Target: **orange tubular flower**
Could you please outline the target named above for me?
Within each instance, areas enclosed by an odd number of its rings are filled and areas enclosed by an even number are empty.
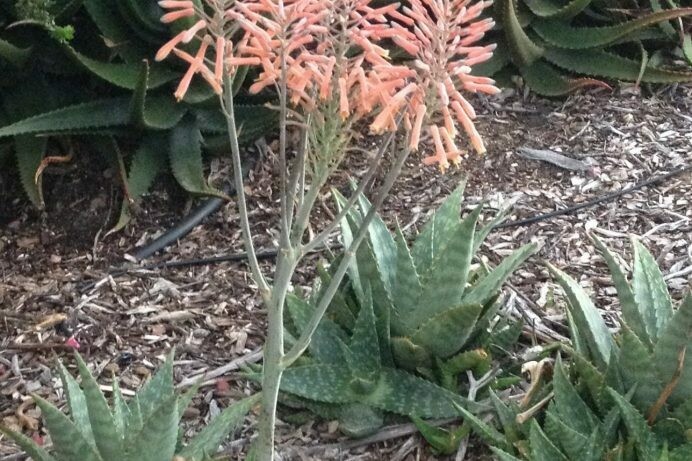
[[[450,162],[459,163],[461,155],[454,142],[457,123],[461,124],[477,153],[485,153],[485,147],[473,124],[475,113],[471,105],[462,94],[462,90],[495,94],[499,92],[492,79],[470,75],[471,67],[490,58],[496,45],[473,46],[494,24],[491,19],[478,20],[481,12],[493,2],[481,1],[469,6],[472,0],[410,0],[402,10],[404,18],[400,15],[396,19],[407,27],[396,28],[400,34],[391,39],[415,58],[411,67],[415,74],[414,81],[417,86],[410,98],[408,117],[415,117],[410,138],[410,148],[417,149],[420,142],[420,134],[426,125],[435,145],[435,154],[423,160],[426,164],[437,163],[444,172]]]
[[[217,93],[221,92],[224,72],[233,73],[238,66],[250,65],[260,67],[257,79],[250,87],[250,92],[258,92],[267,87],[276,87],[284,77],[288,101],[304,111],[312,111],[328,100],[335,101],[341,119],[351,121],[376,114],[369,127],[373,133],[397,130],[397,118],[403,114],[405,126],[410,130],[410,147],[417,151],[424,131],[432,137],[436,154],[423,159],[426,164],[437,163],[443,171],[451,163],[459,164],[462,155],[454,140],[460,124],[477,153],[486,152],[482,140],[473,123],[476,113],[461,92],[466,91],[493,94],[499,92],[492,79],[470,75],[472,66],[489,59],[495,47],[474,45],[494,25],[492,20],[478,18],[491,1],[457,0],[409,0],[405,6],[395,3],[380,7],[372,7],[373,0],[235,0],[224,12],[217,1],[207,0],[211,15],[199,10],[192,1],[164,0],[158,4],[169,11],[161,17],[163,22],[172,22],[181,18],[196,17],[197,21],[192,27],[177,34],[157,52],[156,59],[161,61],[172,53],[191,64],[175,92],[176,99],[183,98],[194,75],[199,74]],[[391,64],[387,50],[379,43],[388,39],[413,57],[408,66]],[[201,42],[194,57],[177,47],[182,43],[188,43],[196,38]],[[205,59],[208,48],[216,50],[214,59]],[[240,31],[232,34],[226,29],[230,23]]]

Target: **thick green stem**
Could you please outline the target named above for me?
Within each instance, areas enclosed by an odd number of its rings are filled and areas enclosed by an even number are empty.
[[[340,284],[360,244],[367,234],[369,225],[375,216],[398,176],[411,150],[407,146],[399,154],[387,175],[384,182],[380,188],[371,208],[364,218],[351,244],[347,250],[317,306],[308,324],[297,341],[285,356],[282,362],[283,367],[287,368],[299,358],[307,348],[315,331],[337,291]]]
[[[267,332],[265,341],[263,361],[262,390],[262,407],[259,420],[258,437],[255,447],[255,454],[259,461],[269,461],[273,460],[274,442],[274,430],[276,422],[277,399],[283,370],[282,361],[284,355],[283,316],[283,309],[291,278],[295,269],[296,259],[290,248],[283,247],[279,251],[271,300],[267,305]]]

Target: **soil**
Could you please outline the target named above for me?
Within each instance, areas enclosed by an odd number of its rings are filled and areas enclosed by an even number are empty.
[[[0,172],[0,421],[36,438],[44,436],[37,408],[26,401],[31,392],[58,403],[55,357],[74,367],[66,339],[75,337],[80,351],[105,385],[118,373],[124,390],[137,390],[171,348],[176,347],[176,380],[183,383],[235,360],[256,361],[263,338],[264,314],[243,262],[108,274],[110,268],[122,265],[124,256],[169,228],[195,203],[162,179],[144,201],[133,223],[123,232],[105,236],[118,214],[121,194],[111,169],[84,152],[72,165],[48,168],[44,187],[47,209],[39,213],[24,199],[13,171]],[[560,102],[506,91],[498,98],[473,100],[479,114],[477,126],[489,149],[485,156],[470,155],[461,166],[442,175],[434,167],[422,167],[418,158],[411,158],[382,211],[387,222],[399,222],[410,236],[464,176],[468,178],[464,200],[468,209],[485,199],[489,208],[482,218],[487,221],[506,199],[515,202],[510,221],[559,210],[692,163],[692,86],[676,86],[644,94],[630,85],[613,92],[580,93]],[[527,338],[537,340],[559,339],[566,334],[562,302],[555,286],[540,262],[544,259],[567,271],[592,293],[604,316],[615,323],[619,310],[605,265],[586,236],[587,230],[603,238],[628,263],[631,259],[630,236],[639,236],[659,262],[675,300],[692,287],[692,176],[689,171],[608,202],[526,226],[507,227],[493,232],[482,249],[483,258],[493,264],[523,243],[533,241],[542,244],[541,253],[516,273],[509,289],[516,295],[516,313],[529,320]],[[278,431],[279,448],[285,459],[449,459],[434,455],[415,433],[371,444],[347,442],[330,422],[310,420],[301,425],[282,424]],[[215,256],[242,251],[237,214],[231,202],[186,237],[146,262]],[[256,247],[270,250],[276,240],[277,196],[271,156],[252,171],[247,183]],[[192,433],[215,412],[253,389],[235,368],[206,382],[184,418]],[[586,171],[574,171],[519,155],[519,148],[548,149],[590,163]],[[247,428],[225,449],[230,459],[241,459],[251,431]],[[318,255],[311,256],[301,267],[294,282],[309,286]],[[334,209],[326,192],[313,222],[318,229]],[[348,158],[344,170],[355,177],[363,173],[365,160],[356,154]],[[17,449],[0,436],[0,461],[18,460]],[[229,171],[226,160],[212,160],[210,176],[221,177]],[[472,443],[467,459],[481,459],[484,455]],[[345,184],[345,174],[338,175],[337,184]],[[270,258],[262,263],[270,271]]]

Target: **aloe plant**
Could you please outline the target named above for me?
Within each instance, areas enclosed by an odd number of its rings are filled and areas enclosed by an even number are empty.
[[[487,362],[487,347],[491,341],[490,326],[495,325],[494,334],[507,329],[518,331],[505,322],[494,325],[500,304],[497,299],[504,282],[537,248],[535,244],[524,245],[491,270],[480,264],[476,267],[471,262],[491,229],[505,217],[505,213],[500,213],[486,226],[478,228],[478,220],[484,204],[478,205],[461,220],[460,216],[464,186],[462,183],[444,202],[422,229],[410,247],[399,227],[393,236],[379,217],[369,227],[368,239],[358,252],[349,272],[349,278],[357,299],[363,304],[366,283],[372,287],[373,302],[378,320],[386,325],[390,339],[385,353],[396,365],[405,369],[429,374],[435,368],[443,375],[443,383],[452,380],[452,376],[475,364],[473,356]],[[360,198],[360,208],[349,213],[342,226],[342,234],[346,245],[370,206],[365,198]],[[468,353],[482,347],[484,352]]]
[[[576,0],[565,1],[553,0],[500,0],[495,3],[494,16],[503,31],[494,38],[498,45],[498,50],[490,61],[476,68],[477,74],[492,75],[511,64],[518,70],[527,85],[537,93],[549,96],[561,95],[584,86],[605,85],[599,78],[641,82],[664,83],[692,81],[692,71],[688,68],[673,70],[660,66],[661,54],[647,51],[647,43],[666,43],[671,50],[676,42],[684,58],[692,65],[692,42],[684,27],[674,25],[677,19],[692,15],[692,8],[679,8],[671,0],[669,9],[662,9],[661,2],[655,1],[639,6],[636,1],[621,5],[614,1]],[[622,16],[621,10],[634,7],[639,15],[633,18]]]
[[[0,68],[3,72],[0,108],[6,115],[0,118],[0,138],[12,138],[21,180],[28,197],[39,208],[44,207],[40,173],[47,162],[45,155],[55,149],[54,142],[60,142],[60,150],[65,150],[65,139],[77,136],[90,147],[84,150],[102,152],[120,174],[125,198],[116,230],[122,228],[130,218],[130,205],[146,192],[157,174],[169,169],[182,187],[192,194],[223,195],[204,181],[202,150],[227,149],[227,143],[219,143],[225,132],[225,118],[215,108],[216,96],[210,89],[196,84],[180,104],[172,96],[171,85],[180,78],[183,69],[151,61],[156,51],[170,36],[169,29],[159,22],[161,10],[155,1],[132,1],[106,2],[91,0],[81,2],[28,0],[15,5],[0,3],[0,25],[15,25],[0,34]],[[242,126],[240,143],[253,141],[275,126],[277,114],[262,105],[262,99],[248,99],[245,105],[239,96],[238,123]],[[135,146],[133,153],[121,153],[120,145]],[[238,92],[243,79],[242,71],[234,84]],[[74,30],[74,39],[66,31]],[[21,3],[31,6],[22,10]]]
[[[551,400],[541,419],[517,417],[523,409],[494,398],[494,405],[502,431],[482,422],[463,408],[459,410],[479,434],[493,446],[499,458],[505,460],[521,458],[536,460],[616,459],[685,461],[692,456],[692,391],[692,362],[686,353],[692,341],[692,294],[688,294],[676,309],[671,301],[665,282],[653,257],[639,241],[633,241],[634,255],[632,281],[628,281],[615,257],[595,236],[594,242],[609,266],[618,295],[622,316],[620,333],[616,334],[610,332],[592,301],[576,281],[552,265],[547,266],[566,293],[572,348],[567,348],[573,361],[569,370],[558,356],[551,382],[545,384],[543,395],[550,394],[537,408]]]
[[[15,442],[35,461],[108,461],[115,460],[136,461],[209,460],[227,436],[240,426],[249,410],[259,401],[259,394],[244,399],[225,409],[185,445],[180,442],[180,421],[184,410],[190,403],[197,388],[193,388],[183,395],[176,395],[173,384],[173,355],[169,355],[164,365],[138,393],[128,403],[124,399],[116,381],[113,387],[113,400],[110,406],[96,381],[79,354],[75,354],[81,380],[81,387],[61,363],[59,371],[69,411],[69,417],[49,402],[37,396],[33,397],[43,415],[47,429],[52,441],[52,447],[46,449],[25,436],[1,425],[0,431]]]
[[[535,244],[523,247],[492,271],[480,267],[471,271],[471,259],[490,230],[505,214],[500,214],[493,222],[477,231],[475,227],[481,206],[460,221],[462,185],[443,204],[423,230],[410,252],[399,228],[393,237],[380,217],[376,216],[368,228],[368,236],[357,252],[347,280],[334,298],[327,315],[320,323],[310,343],[309,358],[285,371],[281,383],[281,390],[301,398],[299,404],[320,415],[338,420],[342,432],[352,436],[364,436],[381,426],[387,413],[422,418],[440,418],[456,414],[454,403],[476,411],[483,407],[461,397],[457,376],[467,369],[483,374],[490,369],[492,346],[508,350],[519,336],[521,325],[497,318],[497,296],[505,279],[536,249]],[[286,332],[288,341],[302,334],[325,287],[330,285],[331,274],[323,269],[320,282],[308,299],[293,294],[286,299],[291,321]],[[359,207],[348,213],[342,225],[344,243],[347,247],[354,232],[370,209],[370,203],[359,195]],[[415,267],[423,269],[425,278],[418,278]],[[343,205],[345,199],[336,192],[337,202]],[[455,437],[449,444],[457,444],[462,437]]]

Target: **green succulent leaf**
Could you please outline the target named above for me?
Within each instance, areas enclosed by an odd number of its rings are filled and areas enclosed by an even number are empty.
[[[609,388],[608,391],[610,395],[614,400],[619,408],[626,427],[632,438],[636,443],[637,451],[642,459],[654,459],[654,454],[657,450],[655,439],[645,419],[632,404],[627,401],[621,394]]]
[[[570,381],[562,362],[561,358],[558,354],[554,370],[553,381],[554,398],[556,414],[555,416],[571,426],[573,429],[586,438],[598,424],[598,419],[581,397]]]
[[[22,68],[32,54],[32,47],[22,48],[17,46],[5,40],[0,39],[0,57],[18,68]]]
[[[160,401],[174,395],[173,376],[173,352],[171,352],[162,366],[156,374],[147,382],[130,402],[128,408],[130,413],[127,424],[128,432],[139,431],[140,427],[154,410]]]
[[[454,237],[439,243],[439,249],[434,256],[429,272],[423,275],[423,289],[416,310],[406,314],[410,326],[417,327],[428,318],[442,313],[451,306],[459,305],[465,291],[469,273],[469,269],[473,255],[474,235],[477,221],[483,206],[479,204],[465,219],[460,222],[454,230]]]
[[[403,415],[414,415],[423,418],[444,418],[459,415],[452,403],[468,408],[472,411],[479,411],[485,407],[469,401],[431,382],[401,370],[388,368],[382,368],[380,375],[380,379],[376,388],[372,393],[364,397],[364,402],[387,411]]]
[[[116,429],[121,438],[124,440],[125,432],[127,428],[127,419],[129,414],[129,410],[122,394],[118,380],[117,378],[113,380],[113,417]]]
[[[384,418],[382,412],[376,409],[363,404],[355,403],[353,404],[347,404],[340,407],[338,416],[339,430],[346,435],[353,438],[360,438],[365,437],[374,433],[384,424]]]
[[[148,412],[144,413],[141,427],[136,431],[130,432],[129,427],[125,443],[127,448],[125,459],[129,461],[138,461],[144,459],[148,461],[170,461],[175,453],[176,444],[178,433],[178,423],[179,419],[175,395],[158,397],[153,403]]]
[[[39,209],[43,209],[45,205],[44,202],[42,188],[42,179],[40,176],[36,181],[36,173],[44,157],[47,145],[47,138],[30,135],[20,135],[14,137],[14,146],[16,154],[18,170],[23,189],[32,203]]]
[[[426,348],[413,343],[410,338],[404,337],[391,337],[391,348],[394,360],[397,365],[402,368],[411,371],[415,371],[421,368],[428,368],[432,366],[433,362],[431,352]]]
[[[487,443],[492,446],[504,450],[512,450],[508,445],[506,437],[496,429],[483,421],[468,410],[459,405],[455,405],[456,409],[465,421],[469,423],[476,434]]]
[[[465,304],[446,310],[430,318],[421,325],[410,338],[414,344],[420,345],[430,350],[433,355],[440,357],[449,357],[461,349],[475,330],[477,320],[483,307],[479,304]]]
[[[531,40],[524,30],[517,16],[516,9],[515,0],[500,0],[499,5],[499,20],[503,27],[506,39],[509,45],[513,62],[520,67],[529,65],[539,59],[545,50]]]
[[[34,461],[57,461],[56,458],[52,457],[48,452],[38,445],[31,439],[19,433],[0,425],[0,433],[4,434],[18,445]]]
[[[640,340],[649,346],[651,345],[651,341],[645,325],[645,320],[647,313],[640,311],[640,307],[637,303],[631,287],[623,271],[613,255],[600,239],[592,234],[591,239],[605,260],[607,264],[617,292],[624,320],[627,325],[637,336]]]
[[[128,100],[123,98],[113,98],[74,105],[51,111],[24,119],[7,126],[0,128],[0,137],[14,136],[26,134],[67,132],[73,130],[82,130],[104,128],[125,125],[129,122]]]
[[[495,296],[496,296],[507,279],[524,261],[537,251],[538,247],[534,244],[527,244],[515,251],[508,257],[503,260],[496,268],[471,288],[465,292],[461,303],[468,304],[479,304],[484,305]]]
[[[670,403],[675,406],[691,400],[692,392],[692,294],[688,294],[672,317],[667,323],[661,332],[657,343],[654,348],[653,362],[660,380],[666,384],[670,383],[676,374],[679,366],[681,351],[685,351],[681,372],[676,385],[669,399]],[[688,421],[688,427],[692,427],[692,416]]]
[[[554,444],[546,435],[534,419],[530,424],[530,434],[529,438],[531,447],[531,461],[568,461],[568,459]]]
[[[647,408],[655,402],[659,395],[663,387],[657,375],[655,366],[651,352],[648,349],[630,329],[625,324],[621,331],[621,342],[619,362],[621,366],[623,381],[626,388],[634,388],[635,392],[632,398],[634,404],[639,408]]]
[[[460,219],[461,207],[461,203],[466,182],[464,181],[448,196],[423,227],[415,241],[411,250],[411,256],[420,276],[422,276],[430,271],[434,259],[441,250],[440,245],[448,241],[454,237]]]
[[[545,416],[545,432],[550,435],[550,439],[556,444],[560,446],[569,459],[580,459],[580,456],[583,456],[589,444],[590,437],[576,430],[571,420],[564,419],[553,411],[548,410]]]
[[[634,296],[644,322],[649,337],[656,341],[660,332],[668,322],[673,315],[673,309],[666,283],[656,261],[646,248],[637,240],[633,240],[634,252],[634,262],[632,284]]]
[[[566,49],[577,49],[600,48],[611,44],[621,38],[638,30],[657,23],[680,17],[692,15],[692,8],[680,8],[657,12],[615,25],[603,27],[574,27],[564,22],[545,19],[537,19],[532,22],[532,27],[540,37],[553,46]]]
[[[141,41],[138,37],[133,34],[129,26],[122,18],[117,7],[117,2],[105,2],[101,0],[83,0],[84,6],[87,12],[102,34],[105,44],[116,53],[122,57],[125,62],[132,63],[136,63],[140,62],[143,56],[147,56],[149,52],[148,46]]]
[[[237,429],[242,423],[246,415],[261,399],[261,394],[257,394],[237,402],[225,409],[207,424],[187,445],[178,455],[186,459],[201,459],[206,454],[215,453],[224,438]]]
[[[342,365],[313,364],[302,366],[294,366],[284,371],[281,381],[281,390],[302,397],[320,402],[339,403],[352,403],[356,401],[355,396],[349,385],[352,376],[350,371]]]
[[[352,353],[356,368],[353,370],[357,375],[368,374],[381,369],[380,353],[378,335],[372,301],[367,291],[365,296],[370,300],[362,305],[353,330],[351,339],[349,344],[349,348]]]
[[[34,400],[39,407],[45,420],[45,424],[51,437],[56,455],[59,461],[65,461],[78,460],[83,461],[106,461],[99,454],[97,450],[73,422],[55,407],[45,400],[37,396],[33,396]]]
[[[196,122],[192,117],[186,117],[170,131],[169,152],[172,172],[179,184],[187,191],[194,194],[211,195],[227,198],[223,193],[209,186],[204,178],[201,145],[201,135]]]
[[[124,454],[122,451],[122,434],[117,429],[114,419],[107,402],[98,384],[85,363],[79,354],[75,354],[87,407],[93,438],[101,456],[107,459],[120,459]]]
[[[549,47],[545,49],[544,56],[546,60],[559,67],[581,74],[630,81],[636,81],[640,74],[640,62],[601,50],[570,50]],[[692,81],[692,72],[677,71],[648,66],[641,77],[641,82],[658,83],[667,83]]]
[[[580,335],[586,340],[591,357],[600,369],[605,369],[610,359],[611,351],[615,346],[612,336],[592,301],[577,282],[565,273],[550,264],[546,263],[549,270],[567,295],[568,307],[573,319],[573,325]]]
[[[141,71],[142,62],[126,63],[120,63],[102,62],[88,57],[80,53],[68,45],[64,45],[64,48],[73,59],[94,75],[115,86],[130,90],[136,89],[139,84]],[[157,88],[179,77],[179,74],[157,63],[149,64],[150,72],[147,83],[147,89],[152,89]]]
[[[320,362],[326,364],[335,364],[344,363],[344,349],[347,340],[346,333],[336,324],[327,317],[323,317],[313,335],[311,339],[309,347],[310,355]],[[314,307],[304,300],[293,294],[289,294],[286,299],[286,304],[288,311],[295,326],[298,334],[302,334],[310,319],[314,312]]]
[[[521,461],[520,459],[496,447],[492,446],[490,448],[495,455],[497,456],[500,461]]]
[[[540,18],[561,19],[570,19],[576,16],[589,6],[592,0],[572,0],[565,4],[561,2],[556,2],[549,0],[524,0],[524,2],[533,13]]]
[[[387,294],[391,296],[393,283],[396,273],[397,247],[393,237],[380,217],[376,214],[368,227],[368,238],[371,245],[372,251],[376,259],[377,267],[381,275],[383,286]],[[364,194],[359,194],[358,201],[361,215],[360,219],[364,219],[366,214],[371,210],[372,206]]]
[[[537,60],[528,65],[519,66],[520,73],[525,81],[532,90],[543,96],[560,96],[568,94],[582,88],[593,87],[600,87],[609,88],[609,86],[602,81],[590,78],[570,78],[565,76],[548,63],[541,60]]]
[[[397,250],[396,275],[393,288],[395,303],[395,309],[392,315],[396,317],[400,316],[405,317],[416,310],[422,292],[422,288],[415,264],[413,260],[406,241],[401,230],[397,224],[395,239]],[[401,323],[401,320],[397,319],[395,323]]]
[[[437,453],[446,455],[450,455],[457,452],[462,439],[468,434],[470,427],[462,425],[453,430],[449,430],[438,427],[428,423],[422,419],[415,416],[410,417],[421,434]]]
[[[94,444],[94,437],[89,416],[87,401],[85,397],[84,393],[77,382],[60,362],[58,369],[65,395],[67,399],[68,406],[71,417],[76,426],[88,441]]]

